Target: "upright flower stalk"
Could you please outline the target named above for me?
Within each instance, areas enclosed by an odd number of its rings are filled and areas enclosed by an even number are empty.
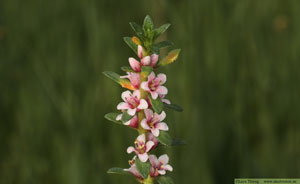
[[[143,27],[133,22],[130,23],[132,29],[136,32],[137,36],[131,37],[125,37],[124,40],[128,45],[136,54],[138,59],[134,57],[129,57],[128,62],[129,66],[125,66],[121,68],[126,74],[121,76],[113,72],[107,71],[103,73],[126,89],[121,95],[122,102],[117,105],[116,109],[120,111],[119,113],[109,113],[105,115],[105,118],[115,123],[129,127],[137,131],[139,135],[133,140],[133,144],[127,148],[127,153],[133,156],[129,161],[129,167],[124,169],[115,167],[108,170],[108,173],[129,174],[133,175],[139,183],[146,184],[154,184],[155,181],[160,184],[169,183],[174,183],[172,179],[165,175],[169,172],[173,172],[173,168],[169,163],[169,156],[165,154],[157,156],[151,153],[154,149],[158,149],[158,145],[167,146],[172,146],[178,144],[182,144],[183,142],[173,138],[168,134],[169,126],[165,121],[166,115],[164,108],[169,108],[178,111],[182,111],[180,106],[173,104],[164,97],[168,94],[168,90],[165,84],[167,80],[167,76],[162,73],[156,73],[155,70],[160,67],[165,66],[175,61],[180,53],[180,49],[171,50],[165,57],[160,56],[160,49],[172,46],[172,42],[166,41],[156,42],[156,39],[167,30],[170,24],[165,24],[155,29],[150,16],[146,16],[144,20]]]

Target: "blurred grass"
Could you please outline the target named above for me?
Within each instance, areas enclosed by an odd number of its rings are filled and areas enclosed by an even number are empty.
[[[128,64],[127,58],[134,55],[124,42],[121,37],[134,35],[128,24],[129,20],[141,23],[146,14],[150,14],[157,26],[169,21],[173,25],[164,37],[174,42],[176,47],[182,49],[182,54],[177,62],[160,70],[168,75],[167,86],[169,90],[168,98],[184,107],[184,113],[177,113],[167,110],[167,118],[172,134],[185,139],[189,145],[159,151],[169,153],[175,170],[171,175],[177,183],[232,183],[234,177],[300,177],[300,142],[299,111],[300,75],[298,71],[300,55],[300,2],[292,0],[243,0],[216,0],[182,1],[176,0],[126,1],[82,0],[64,1],[56,0],[50,1],[32,0],[28,1],[12,0],[0,1],[0,117],[1,122],[0,135],[0,184],[23,183],[61,183],[65,184],[98,183],[129,183],[134,181],[122,176],[107,175],[106,170],[112,166],[128,167],[127,160],[131,158],[126,152],[126,147],[131,144],[136,134],[130,130],[111,124],[103,118],[104,114],[113,111],[120,100],[122,90],[119,86],[103,76],[102,71],[109,70],[121,73],[119,67]]]

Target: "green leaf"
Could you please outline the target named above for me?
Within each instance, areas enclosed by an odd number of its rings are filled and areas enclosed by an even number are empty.
[[[160,61],[158,65],[160,66],[164,66],[169,64],[175,61],[178,57],[181,50],[180,49],[176,49],[171,51],[170,51],[167,56],[166,56]]]
[[[159,97],[158,98],[154,100],[151,95],[148,95],[148,96],[150,100],[150,104],[151,102],[152,107],[156,113],[160,114],[162,112],[163,108],[163,103]]]
[[[129,23],[131,27],[135,32],[139,38],[143,40],[144,39],[143,30],[141,26],[134,22],[131,22]]]
[[[134,71],[131,67],[127,66],[122,66],[121,69],[122,71],[129,72],[134,72]]]
[[[167,40],[154,44],[154,47],[158,47],[156,48],[161,49],[167,47],[173,46],[173,42],[171,42]]]
[[[148,15],[147,15],[144,20],[143,28],[145,32],[149,33],[153,30],[154,26],[153,22],[150,16]]]
[[[158,141],[162,144],[166,146],[172,146],[172,139],[170,135],[165,131],[160,131],[160,133],[158,137],[157,138]]]
[[[174,184],[174,182],[171,177],[165,176],[161,176],[156,179],[159,184]]]
[[[134,116],[130,116],[127,112],[128,111],[125,111],[122,116],[122,119],[121,119],[123,123],[125,123],[132,119],[133,117]]]
[[[137,54],[137,45],[133,42],[131,37],[125,37],[123,38],[124,40],[131,49]]]
[[[108,71],[104,71],[103,73],[104,75],[118,83],[120,83],[120,75],[114,72]]]
[[[125,172],[123,168],[119,168],[115,167],[114,168],[110,168],[107,172],[107,173],[112,174],[124,174],[129,175],[130,173],[126,171]]]
[[[139,160],[141,159],[137,158],[135,160],[136,167],[141,176],[145,179],[147,178],[150,172],[150,168],[151,166],[149,162],[143,162]]]
[[[164,104],[163,103],[164,107],[180,112],[184,111],[183,110],[182,107],[178,106],[180,105],[174,104],[169,104],[165,103]]]
[[[165,24],[154,30],[154,35],[153,39],[155,40],[167,30],[171,24],[167,23],[168,24]]]
[[[104,116],[106,119],[115,123],[123,125],[121,122],[116,120],[116,118],[118,115],[118,113],[109,113]]]

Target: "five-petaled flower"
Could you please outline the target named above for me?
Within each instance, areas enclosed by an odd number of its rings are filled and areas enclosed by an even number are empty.
[[[161,155],[157,160],[157,157],[154,155],[149,155],[149,159],[152,166],[150,170],[150,173],[151,177],[155,177],[159,175],[165,175],[166,173],[166,171],[173,171],[173,170],[172,166],[168,164],[169,160],[169,158],[167,154],[163,154],[165,155]]]
[[[136,114],[135,113],[143,109],[147,109],[148,108],[148,104],[146,100],[144,99],[140,99],[140,92],[139,90],[135,90],[132,94],[130,91],[127,91],[123,92],[121,96],[124,101],[124,102],[119,103],[117,107],[118,110],[127,110],[127,113],[132,116]]]
[[[156,78],[154,72],[150,72],[152,73],[148,76],[148,81],[146,81],[141,83],[141,88],[150,93],[153,99],[157,99],[157,98],[159,95],[162,96],[166,95],[168,92],[167,88],[164,86],[160,86],[166,82],[166,75],[164,74],[158,74]]]
[[[154,145],[154,142],[152,141],[148,141],[146,144],[146,139],[145,134],[142,134],[138,136],[134,144],[135,144],[135,147],[128,147],[127,152],[127,153],[131,154],[129,153],[135,152],[138,157],[142,162],[146,162],[148,159],[148,153]]]
[[[143,57],[143,47],[140,45],[138,45],[138,55],[140,59],[140,62],[135,59],[136,58],[130,57],[129,59],[129,63],[132,69],[136,72],[140,72],[142,66],[152,66],[152,68],[154,68],[158,60],[158,55],[156,54],[152,54],[151,56],[147,56]]]
[[[162,122],[165,118],[166,116],[165,112],[163,110],[162,113],[160,115],[156,113],[152,113],[154,112],[150,109],[146,109],[144,110],[146,118],[141,121],[141,125],[144,129],[149,130],[150,130],[155,137],[158,137],[159,135],[159,130],[168,131],[168,127],[166,123]]]

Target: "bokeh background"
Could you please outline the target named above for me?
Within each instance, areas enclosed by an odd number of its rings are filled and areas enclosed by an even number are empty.
[[[116,1],[110,0],[74,0],[70,1],[54,0],[49,1],[37,0],[0,0],[0,9],[0,177],[0,184],[61,184],[107,184],[136,183],[132,177],[106,174],[107,169],[115,166],[128,168],[127,160],[133,156],[126,153],[127,146],[131,145],[136,135],[132,130],[113,124],[103,118],[107,112],[116,112],[116,105],[121,101],[120,94],[123,90],[119,85],[102,75],[102,71],[109,70],[122,74],[120,67],[128,64],[128,57],[135,55],[121,38],[134,34],[127,22],[133,21],[141,23],[146,14],[152,15],[156,27],[169,21],[172,25],[162,39],[169,39],[175,43],[174,48],[182,48],[181,56],[175,63],[159,70],[168,74],[167,86],[169,90],[168,98],[185,108],[182,113],[167,110],[167,122],[170,127],[171,134],[186,141],[187,145],[167,149],[161,148],[158,153],[167,152],[171,158],[170,162],[175,169],[171,175],[177,183],[231,184],[236,177],[300,177],[300,71],[300,2],[296,0],[163,0]]]

